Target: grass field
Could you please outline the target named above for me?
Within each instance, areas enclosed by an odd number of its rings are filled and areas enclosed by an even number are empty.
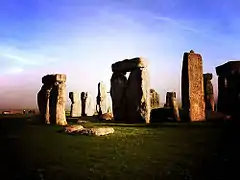
[[[234,169],[232,163],[237,162],[237,155],[239,152],[239,130],[229,122],[209,123],[163,123],[150,125],[136,124],[138,125],[130,124],[90,122],[86,124],[87,127],[98,126],[111,126],[115,128],[115,133],[111,135],[100,137],[96,137],[80,135],[69,135],[57,132],[62,128],[57,126],[49,126],[36,124],[28,121],[26,116],[6,116],[1,118],[1,172],[1,179],[40,179],[40,173],[45,180],[76,179],[80,180],[91,179],[126,179],[124,180],[150,179],[232,179],[231,176],[239,174]]]

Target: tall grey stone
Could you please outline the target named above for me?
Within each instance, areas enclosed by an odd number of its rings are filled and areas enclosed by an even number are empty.
[[[151,109],[158,108],[160,107],[160,97],[158,93],[153,89],[150,89],[150,100],[151,104],[150,102],[151,106]]]
[[[81,115],[81,110],[80,97],[80,93],[76,92],[70,92],[69,95],[69,97],[71,101],[71,109],[70,116],[73,117],[80,117]]]
[[[95,108],[93,99],[92,95],[88,92],[87,93],[87,97],[86,101],[85,112],[87,116],[93,116],[95,112]]]
[[[141,122],[150,123],[150,113],[151,109],[150,104],[150,91],[149,76],[147,68],[138,68],[140,69],[136,69],[132,70],[128,79],[126,93],[126,105],[127,121],[130,122],[136,123],[137,122]]]
[[[45,123],[50,124],[65,125],[67,124],[65,112],[66,96],[66,84],[65,86],[66,79],[66,75],[62,74],[50,74],[52,75],[47,75],[42,78],[42,83],[44,84],[38,94],[37,97],[38,104],[40,113],[42,118]]]
[[[150,123],[150,117],[151,105],[149,77],[147,65],[147,61],[142,58],[137,57],[132,59],[126,59],[112,64],[112,68],[113,74],[111,80],[111,91],[110,89],[111,94],[113,110],[114,120],[123,120],[126,122],[131,122],[135,123],[140,122]],[[125,76],[126,72],[130,72],[130,77],[129,75],[128,81]]]

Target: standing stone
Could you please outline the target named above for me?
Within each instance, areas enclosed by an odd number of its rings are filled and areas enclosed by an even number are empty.
[[[124,121],[126,117],[125,110],[125,94],[127,79],[124,73],[113,73],[113,74],[111,78],[111,86],[110,93],[112,100],[112,105],[114,120],[119,121]]]
[[[107,113],[108,109],[107,98],[107,93],[105,85],[104,86],[103,82],[99,82],[98,85],[98,89],[97,102],[96,109],[98,113],[98,115],[104,114]]]
[[[47,124],[52,123],[50,124],[65,125],[67,124],[65,112],[66,96],[66,84],[65,86],[66,79],[66,75],[62,74],[54,74],[50,75],[47,75],[42,78],[43,85],[41,89],[38,94],[38,104],[40,113],[43,119]]]
[[[113,113],[112,101],[110,91],[107,93],[107,100],[108,108],[107,113],[108,113],[112,114],[113,117]]]
[[[150,93],[149,80],[149,76],[147,68],[138,68],[140,69],[136,69],[132,70],[128,79],[126,93],[126,104],[127,122],[131,122],[135,123],[140,122],[150,123],[150,110],[151,112],[150,105]]]
[[[170,105],[172,109],[173,117],[174,120],[176,121],[180,121],[179,109],[177,101],[175,96],[171,96],[170,103],[171,101]]]
[[[88,116],[93,116],[95,112],[95,108],[93,99],[90,93],[88,92],[87,91],[87,96],[85,110],[85,114]]]
[[[135,123],[140,122],[150,123],[150,118],[151,104],[150,99],[149,76],[147,66],[147,62],[142,58],[137,57],[132,59],[126,59],[112,64],[112,68],[113,74],[111,80],[111,89],[110,91],[112,100],[114,119],[117,120],[123,120],[126,122],[131,122]],[[126,72],[130,72],[130,75],[128,79],[125,76]]]
[[[82,112],[82,116],[86,116],[86,102],[88,95],[88,93],[86,92],[82,92],[81,95],[81,102]]]
[[[216,72],[218,76],[218,99],[217,110],[220,112],[224,113],[233,117],[237,117],[237,119],[238,119],[240,115],[239,111],[240,107],[240,61],[230,61],[226,63],[217,67],[216,68]]]
[[[54,85],[51,91],[50,96],[50,101],[52,109],[50,109],[50,113],[52,117],[52,119],[51,117],[53,123],[59,125],[67,125],[65,110],[66,100],[66,83],[65,85],[66,79],[66,75],[62,74],[58,74],[56,75],[55,76],[55,80]]]
[[[73,117],[79,117],[81,116],[81,112],[80,97],[80,93],[76,92],[70,92],[69,95],[69,97],[71,101],[71,109],[70,116]]]
[[[43,85],[40,91],[38,92],[37,97],[38,106],[41,117],[41,119],[45,122],[43,123],[50,124],[50,119],[49,104],[51,103],[49,103],[51,88],[52,90],[52,86],[53,85],[45,83],[47,84],[43,84]]]
[[[196,54],[192,51],[189,52],[191,53],[184,53],[183,59],[182,72],[182,104],[184,111],[186,111],[189,116],[191,122],[192,121],[200,121],[205,120],[205,107],[204,96],[203,75],[203,71],[202,58],[200,54]]]
[[[171,104],[173,96],[175,99],[176,97],[176,92],[167,92],[166,95],[166,102],[164,106],[165,107],[172,107]]]
[[[207,73],[203,75],[204,79],[204,95],[206,110],[209,110],[214,111],[214,95],[213,86],[211,82],[212,78],[212,73]]]
[[[160,107],[160,97],[158,93],[153,89],[150,89],[150,103],[151,109],[158,108]]]

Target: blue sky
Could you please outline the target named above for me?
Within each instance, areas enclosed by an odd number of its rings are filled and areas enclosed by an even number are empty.
[[[217,89],[215,67],[231,60],[238,60],[240,56],[240,14],[239,10],[240,4],[237,0],[220,1],[198,0],[194,1],[186,0],[100,0],[0,0],[0,78],[1,83],[0,100],[0,108],[27,108],[36,106],[36,94],[41,86],[41,76],[50,73],[67,73],[67,91],[90,91],[95,98],[98,81],[104,81],[108,87],[111,74],[111,64],[124,59],[141,56],[148,60],[151,79],[151,87],[157,90],[161,96],[161,101],[165,102],[165,92],[170,91],[176,91],[180,99],[180,79],[183,53],[192,49],[203,56],[204,72],[214,72],[214,85]]]

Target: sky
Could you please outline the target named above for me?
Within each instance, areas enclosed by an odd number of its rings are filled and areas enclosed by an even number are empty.
[[[240,56],[240,2],[235,0],[222,1],[218,0],[140,0],[13,0],[1,0],[0,7],[0,108],[37,108],[36,95],[42,85],[41,79],[43,75],[54,73],[63,73],[67,75],[67,93],[71,91],[89,91],[95,98],[97,93],[97,83],[102,80],[110,89],[111,64],[128,58],[143,57],[149,61],[150,81],[151,86],[160,94],[161,102],[165,102],[165,95],[167,91],[176,91],[179,100],[181,96],[181,70],[183,53],[188,52],[192,49],[203,56],[203,73],[214,73],[213,83],[216,93],[217,87],[217,77],[214,68],[230,60],[238,60]],[[67,107],[71,101],[68,97]]]

